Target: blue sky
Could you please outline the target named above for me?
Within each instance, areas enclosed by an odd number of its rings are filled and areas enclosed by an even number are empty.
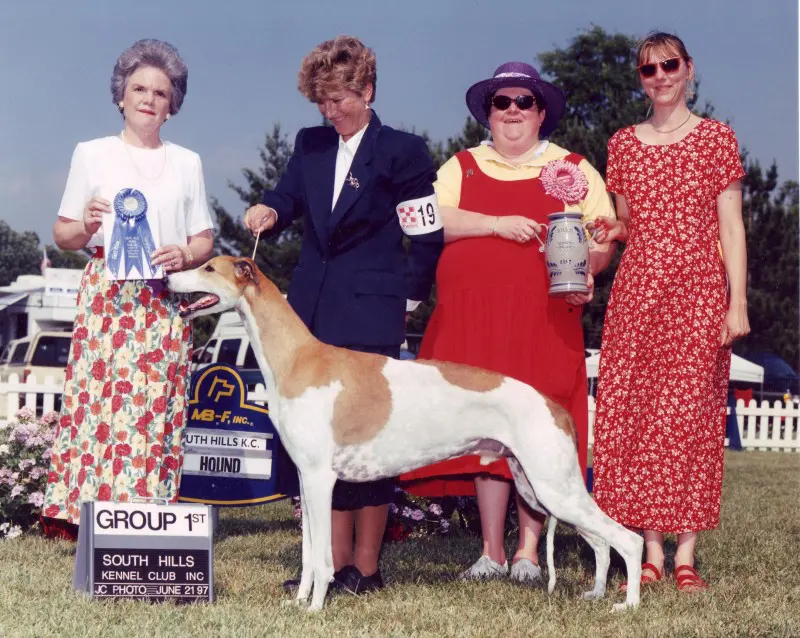
[[[252,0],[139,0],[135,2],[47,1],[3,2],[0,18],[0,217],[17,230],[34,230],[48,243],[75,143],[119,132],[122,122],[110,99],[109,80],[116,57],[137,38],[156,37],[177,45],[190,70],[188,94],[181,113],[162,128],[162,137],[197,151],[203,158],[207,189],[234,213],[243,207],[226,182],[239,180],[241,167],[258,167],[258,146],[276,121],[292,136],[300,127],[319,123],[318,111],[296,91],[296,75],[303,56],[321,41],[342,33],[354,34],[374,49],[379,60],[376,110],[384,123],[427,130],[435,140],[459,133],[467,113],[463,94],[472,83],[488,76],[503,61],[519,59],[535,63],[537,53],[568,45],[571,38],[592,25],[638,37],[655,28],[675,32],[685,40],[701,80],[700,97],[714,103],[718,118],[730,120],[742,145],[765,166],[777,160],[781,179],[798,179],[798,21],[796,0],[636,0],[560,0],[409,0],[385,2],[355,0],[272,2]]]

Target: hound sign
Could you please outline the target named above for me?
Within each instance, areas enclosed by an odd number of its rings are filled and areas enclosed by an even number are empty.
[[[283,494],[277,494],[275,469],[279,447],[277,433],[270,419],[266,408],[247,402],[245,385],[236,370],[220,364],[203,369],[192,377],[187,426],[184,435],[184,459],[179,497],[179,501],[224,506],[254,505],[283,498]]]
[[[74,589],[85,591],[96,599],[131,598],[159,602],[169,601],[184,603],[213,601],[213,527],[208,506],[196,505],[141,503],[84,502],[82,508],[73,582]]]

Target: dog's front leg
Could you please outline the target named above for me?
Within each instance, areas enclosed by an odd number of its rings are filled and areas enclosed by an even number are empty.
[[[303,512],[307,513],[312,567],[314,575],[312,600],[308,611],[318,611],[322,609],[329,585],[334,573],[331,538],[332,492],[337,477],[331,468],[301,474]],[[307,547],[304,534],[304,553]],[[304,555],[304,576],[306,559]]]
[[[310,517],[308,511],[306,498],[304,493],[302,476],[299,476],[300,493],[302,520],[302,566],[300,582],[296,597],[297,603],[306,601],[311,593],[313,581],[313,569],[312,552],[311,529]]]

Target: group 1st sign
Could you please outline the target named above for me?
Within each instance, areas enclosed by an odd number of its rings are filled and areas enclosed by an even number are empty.
[[[87,591],[93,598],[132,598],[152,601],[195,602],[213,600],[213,572],[212,525],[208,506],[175,504],[88,502],[83,504],[73,584],[75,589]]]
[[[276,490],[277,480],[275,470],[280,447],[275,429],[265,408],[246,401],[246,388],[236,369],[221,365],[213,365],[193,375],[191,386],[187,425],[184,434],[184,459],[179,497],[180,501],[222,506],[256,505],[284,497]]]

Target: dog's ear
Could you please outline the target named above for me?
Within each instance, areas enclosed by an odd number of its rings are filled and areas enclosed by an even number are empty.
[[[234,262],[234,272],[237,280],[243,280],[248,283],[256,281],[255,267],[251,261],[244,259],[239,259]]]

